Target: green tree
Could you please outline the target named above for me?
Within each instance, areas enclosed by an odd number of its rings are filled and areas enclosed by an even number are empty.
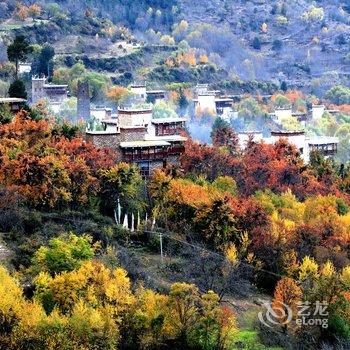
[[[275,107],[289,107],[291,104],[290,100],[286,97],[280,94],[276,96],[275,99],[274,103]]]
[[[9,45],[7,49],[7,54],[8,58],[10,61],[15,63],[16,69],[15,73],[16,81],[18,78],[18,74],[19,62],[25,60],[30,52],[32,51],[32,49],[29,43],[23,35],[19,35],[17,36],[16,36],[12,44]]]
[[[344,86],[339,85],[333,87],[329,90],[326,93],[325,97],[331,101],[331,102],[339,105],[343,104],[347,104],[350,103],[350,89]]]
[[[41,50],[34,64],[33,70],[35,74],[39,75],[39,76],[43,75],[47,77],[48,77],[49,81],[52,77],[53,73],[53,60],[55,53],[55,52],[53,47],[49,45],[45,45]]]
[[[177,116],[176,112],[174,110],[170,105],[165,102],[162,101],[158,103],[153,107],[153,118],[157,119],[162,118],[172,118],[172,117],[176,118]]]
[[[181,112],[185,111],[188,106],[188,104],[189,104],[187,99],[185,95],[183,90],[180,90],[178,101],[178,104]]]
[[[13,116],[10,110],[10,109],[9,105],[1,105],[0,108],[0,125],[3,124],[10,123],[13,118]]]
[[[22,80],[15,80],[15,81],[11,83],[8,93],[10,97],[13,97],[27,99],[27,94],[25,86]]]
[[[84,261],[92,259],[94,256],[94,248],[91,243],[91,238],[88,236],[83,236],[79,237],[73,234],[69,234],[69,235],[57,237],[50,240],[48,246],[42,246],[35,254],[32,263],[33,270],[36,272],[47,272],[54,275],[64,272],[72,271],[80,267]]]
[[[136,214],[143,211],[144,207],[143,188],[144,184],[138,168],[135,166],[130,165],[126,163],[120,163],[110,169],[101,171],[100,175],[102,186],[101,197],[102,195],[102,204],[106,212],[112,216],[113,211],[116,215],[118,208],[118,203],[121,207],[122,213],[121,211],[120,223],[123,222],[125,215],[133,213]]]
[[[243,118],[247,121],[250,121],[262,115],[262,111],[258,103],[254,98],[250,97],[249,98],[243,99],[238,106],[239,116]]]

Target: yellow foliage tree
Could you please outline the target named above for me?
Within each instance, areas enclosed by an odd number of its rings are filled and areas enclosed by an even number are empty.
[[[317,279],[319,275],[318,272],[318,265],[314,259],[308,256],[306,256],[303,260],[300,266],[299,277],[299,281],[303,282],[307,280],[308,279],[313,279],[311,280]]]

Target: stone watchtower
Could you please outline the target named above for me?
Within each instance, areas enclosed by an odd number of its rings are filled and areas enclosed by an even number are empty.
[[[77,92],[77,117],[78,119],[89,120],[90,118],[90,102],[89,83],[87,82],[82,82],[78,81]]]
[[[35,103],[40,100],[46,97],[45,90],[44,86],[45,86],[46,79],[44,78],[33,77],[32,80],[32,102]]]

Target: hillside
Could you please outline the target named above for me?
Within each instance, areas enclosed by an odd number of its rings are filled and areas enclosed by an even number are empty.
[[[337,83],[348,84],[350,71],[349,42],[348,35],[350,31],[350,7],[342,0],[317,1],[316,5],[304,0],[291,3],[282,1],[210,0],[195,2],[187,0],[159,1],[133,1],[131,6],[119,1],[75,1],[67,0],[54,5],[37,2],[42,6],[41,14],[35,19],[18,20],[18,8],[15,1],[0,1],[0,36],[6,45],[11,35],[22,33],[29,36],[32,42],[42,44],[50,41],[59,57],[73,56],[77,60],[82,58],[93,69],[106,72],[116,79],[115,83],[129,83],[130,79],[125,80],[124,73],[132,70],[134,79],[154,81],[158,84],[181,81],[221,83],[226,80],[259,81],[268,81],[278,86],[284,81],[291,87],[299,88],[318,95]],[[201,56],[208,57],[209,66],[203,70],[192,67],[178,71],[177,67],[164,67],[167,57],[174,57],[189,46],[199,62]],[[170,46],[174,44],[173,49],[148,51],[147,58],[139,48],[164,44]]]
[[[325,1],[317,1],[315,6],[309,1],[303,1],[288,2],[259,0],[255,1],[235,0],[193,2],[188,0],[181,0],[181,15],[190,23],[210,23],[219,27],[228,27],[240,44],[249,52],[246,56],[249,60],[249,54],[262,66],[254,65],[254,76],[261,79],[285,80],[296,86],[314,88],[325,84],[330,85],[338,80],[348,81],[349,73],[349,63],[347,56],[349,49],[348,37],[350,20],[349,7],[346,2],[337,0]],[[235,56],[240,47],[234,45],[227,51],[227,56]],[[259,38],[261,45],[261,50],[254,50],[253,45],[254,38]]]

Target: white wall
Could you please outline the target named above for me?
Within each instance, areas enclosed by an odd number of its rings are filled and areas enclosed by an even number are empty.
[[[197,101],[198,99],[197,107],[198,107],[202,110],[207,110],[216,112],[215,95],[198,95]]]
[[[146,94],[146,87],[144,86],[135,86],[137,87],[132,86],[131,89],[130,89],[133,94],[137,95],[137,97],[142,98],[140,99],[146,100],[147,95]]]
[[[325,111],[325,106],[323,105],[313,105],[312,108],[312,119],[319,120],[317,119],[321,119]]]
[[[275,116],[278,121],[280,121],[285,118],[289,118],[292,117],[292,109],[290,108],[286,108],[284,109],[276,109],[275,112]]]

